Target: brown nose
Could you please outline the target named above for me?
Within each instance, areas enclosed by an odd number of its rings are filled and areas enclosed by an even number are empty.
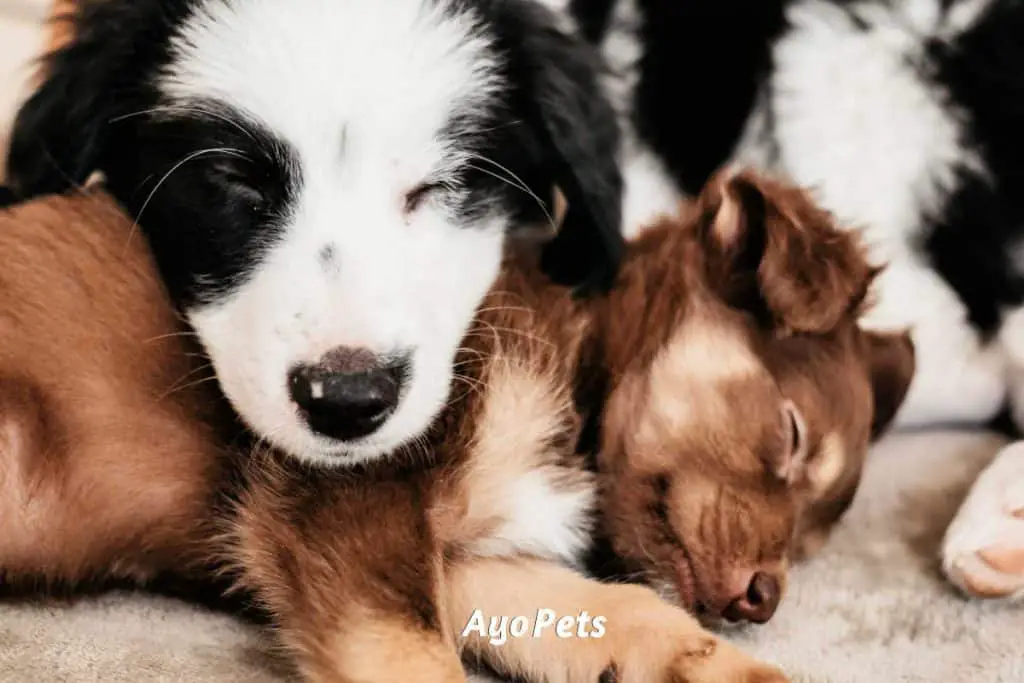
[[[755,623],[765,623],[773,616],[779,604],[781,597],[781,588],[779,580],[773,575],[763,571],[756,571],[750,580],[745,592],[732,600],[721,615],[729,621],[747,621]]]

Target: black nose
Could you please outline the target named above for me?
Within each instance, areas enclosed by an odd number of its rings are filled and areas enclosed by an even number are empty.
[[[289,392],[312,430],[322,435],[344,441],[354,440],[370,435],[382,425],[397,406],[408,365],[407,357],[384,359],[364,349],[341,347],[325,354],[317,363],[297,365],[288,375]]]

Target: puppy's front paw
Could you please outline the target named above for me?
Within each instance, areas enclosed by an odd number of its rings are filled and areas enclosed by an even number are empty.
[[[603,673],[599,683],[727,683],[788,683],[788,678],[777,668],[752,658],[733,645],[710,634],[702,634],[696,638],[689,634],[676,641],[675,647],[657,648],[643,647],[643,651],[620,667],[612,666]]]
[[[681,653],[672,662],[667,683],[788,683],[788,679],[779,669],[754,659],[727,642],[717,639],[711,641],[708,649],[703,652],[690,651]]]
[[[1024,441],[1005,447],[978,478],[947,531],[942,550],[942,568],[949,580],[969,596],[980,598],[1015,600],[1024,598]]]

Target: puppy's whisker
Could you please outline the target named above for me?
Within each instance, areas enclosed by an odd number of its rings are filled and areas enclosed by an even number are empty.
[[[552,230],[556,229],[557,225],[553,217],[548,210],[544,202],[531,190],[526,186],[515,182],[495,172],[473,165],[469,165],[468,167],[490,176],[524,193],[534,200],[540,208]]]
[[[172,338],[198,338],[198,335],[194,331],[188,330],[181,330],[183,331],[178,331],[155,336],[143,341],[143,344],[149,344],[155,342]],[[198,354],[189,354],[193,356]]]
[[[528,186],[522,178],[503,165],[485,156],[478,154],[472,154],[470,157],[489,164],[508,174],[508,177],[515,181],[508,184],[521,190],[536,201],[552,228],[556,230],[557,226],[553,217],[549,212],[546,205]],[[499,174],[491,174],[494,178],[503,179]],[[486,172],[485,170],[477,167],[476,170],[482,172]]]
[[[247,158],[244,152],[235,148],[219,147],[199,150],[188,155],[172,166],[156,184],[144,201],[129,231],[128,244],[133,239],[145,211],[161,186],[179,169],[190,161],[209,154],[223,154],[243,158]]]
[[[486,327],[488,331],[499,337],[503,334],[513,335],[549,346],[553,347],[556,345],[549,340],[519,329],[493,325],[479,320],[479,324]],[[471,330],[466,336],[483,336],[484,331],[475,331]]]
[[[523,306],[494,306],[485,308],[478,309],[478,313],[497,312],[508,312],[515,311],[527,313],[532,315],[536,312],[531,308]]]
[[[177,384],[163,394],[159,396],[157,400],[161,401],[175,394],[207,383],[216,381],[216,376],[212,375],[206,376],[193,381],[182,384]],[[197,372],[210,368],[198,368],[185,377],[193,375]]]
[[[488,387],[486,382],[468,377],[456,373],[453,377],[453,383],[458,383],[467,387],[465,391],[451,398],[450,401],[453,404],[457,404],[469,396],[477,392],[481,393],[486,392]]]
[[[140,116],[164,113],[175,114],[179,113],[184,114],[190,113],[214,119],[227,124],[237,129],[253,141],[258,143],[259,141],[254,135],[237,121],[214,110],[194,105],[187,105],[180,104],[159,106],[131,112],[109,119],[107,123],[116,123]]]

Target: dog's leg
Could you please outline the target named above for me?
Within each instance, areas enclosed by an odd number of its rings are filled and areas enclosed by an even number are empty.
[[[977,479],[949,528],[942,547],[942,566],[947,577],[965,593],[974,597],[1015,600],[1024,599],[1024,442],[1018,442],[1003,449]],[[1001,350],[1005,360],[1010,411],[1017,428],[1024,431],[1024,307],[1006,315],[1000,328],[995,346]]]
[[[475,559],[457,563],[449,569],[444,583],[447,591],[447,624],[466,654],[483,659],[500,672],[553,683],[666,683],[684,681],[691,683],[779,683],[787,680],[778,670],[747,657],[733,646],[704,630],[692,616],[660,599],[651,589],[633,585],[601,584],[550,562],[530,559]],[[501,617],[513,618],[526,617],[527,631],[516,636],[514,627],[508,620],[502,627]]]
[[[861,322],[865,328],[880,331],[900,331],[910,328],[915,347],[915,370],[911,385],[893,423],[895,427],[919,427],[940,423],[973,425],[986,422],[996,416],[1004,403],[1006,392],[1004,357],[1000,350],[984,343],[977,331],[969,324],[967,310],[956,294],[934,270],[906,256],[893,257],[876,282],[877,301]]]
[[[281,642],[293,658],[304,680],[314,683],[464,683],[465,678],[455,645],[442,628],[439,580],[441,565],[424,515],[425,504],[415,484],[350,480],[282,471],[269,464],[250,483],[235,512],[232,529],[227,538],[231,563],[238,568],[244,586],[255,593],[270,613]]]
[[[286,639],[307,644],[299,649],[292,648],[304,679],[314,683],[389,683],[396,681],[415,683],[462,683],[466,680],[461,664],[451,643],[445,641],[438,631],[422,627],[402,618],[381,613],[379,609],[351,605],[339,614],[335,623],[325,628],[316,626],[310,631],[300,621],[284,628],[282,634]]]
[[[1024,442],[1017,442],[1004,448],[976,481],[949,528],[942,546],[942,564],[944,572],[951,582],[971,597],[1013,600],[1024,599]]]

